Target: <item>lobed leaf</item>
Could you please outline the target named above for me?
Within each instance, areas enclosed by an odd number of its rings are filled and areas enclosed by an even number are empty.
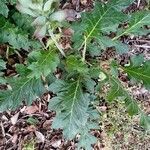
[[[59,58],[55,51],[56,50],[46,50],[48,51],[40,50],[42,51],[37,51],[35,57],[34,55],[34,60],[28,67],[29,70],[31,70],[31,74],[30,72],[29,77],[34,77],[39,78],[43,75],[46,76],[52,72],[55,71],[55,70],[59,63]],[[36,53],[34,52],[33,52],[34,54]],[[29,54],[32,55],[32,53]]]
[[[111,1],[107,4],[113,7],[117,10],[120,11],[124,9],[125,9],[135,1],[133,0],[125,0],[127,1],[121,0],[109,0]]]
[[[144,85],[148,88],[150,88],[150,62],[149,60],[147,61],[140,66],[130,65],[132,66],[122,68],[124,69],[124,70],[129,76],[130,77],[136,80],[137,81],[142,81]]]
[[[142,127],[143,125],[144,129],[145,129],[149,131],[150,131],[150,116],[147,115],[143,113],[141,113],[140,123]]]
[[[26,33],[25,33],[16,27],[15,26],[15,25],[11,23],[2,17],[0,17],[0,22],[1,20],[0,27],[1,25],[0,32],[0,43],[8,43],[13,46],[14,49],[16,49],[20,50],[22,48],[25,50],[29,50],[30,46],[31,46],[31,42],[29,42],[28,34]]]
[[[83,62],[80,57],[76,57],[72,55],[71,55],[67,57],[66,63],[66,67],[69,73],[70,72],[75,71],[82,74],[87,74],[89,69],[88,68],[86,64],[86,63]]]
[[[130,113],[128,114],[132,116],[138,114],[140,109],[139,108],[137,104],[131,97],[121,84],[119,80],[113,77],[110,78],[111,88],[107,96],[107,99],[110,101],[112,101],[119,97],[121,97],[125,102],[126,108],[127,106],[127,112]]]
[[[69,139],[73,139],[79,131],[80,129],[87,121],[88,116],[87,111],[89,103],[88,93],[83,93],[83,91],[81,87],[81,82],[79,78],[77,81],[72,81],[68,83],[58,84],[61,86],[57,88],[61,91],[58,92],[57,90],[57,96],[52,99],[49,104],[49,109],[52,110],[56,111],[56,116],[53,123],[53,128],[59,128],[63,129],[63,133],[66,138]],[[55,88],[54,83],[52,87],[51,85],[51,89],[54,85]],[[58,86],[57,81],[56,83],[57,85],[55,86]]]
[[[5,17],[9,16],[8,15],[9,10],[6,4],[6,0],[1,0],[0,3],[0,14],[4,16]]]
[[[96,143],[97,142],[97,138],[95,136],[91,135],[89,131],[92,129],[100,128],[97,126],[99,125],[91,122],[93,121],[89,122],[91,121],[87,121],[86,125],[82,127],[80,133],[80,137],[78,145],[78,150],[80,150],[80,148],[85,148],[87,150],[93,150],[92,146],[91,145]]]
[[[6,62],[4,60],[0,58],[0,71],[4,69],[6,69]]]
[[[115,2],[113,1],[109,4],[111,5],[103,5],[100,3],[96,3],[93,11],[91,12],[87,12],[82,14],[82,21],[74,24],[73,28],[75,32],[74,36],[73,37],[73,42],[76,42],[79,38],[80,40],[80,41],[76,43],[76,47],[74,48],[77,48],[82,47],[85,41],[88,42],[92,39],[101,37],[101,34],[106,32],[108,33],[111,31],[116,31],[116,29],[119,23],[126,20],[126,16],[125,14],[121,12],[116,10],[115,7],[119,5],[119,0],[115,1]],[[118,4],[116,3],[117,1],[118,3]],[[85,39],[84,37],[85,35]]]
[[[128,25],[129,26],[125,29],[122,29],[122,31],[118,33],[118,35],[114,38],[112,39],[115,40],[124,35],[128,35],[132,34],[137,35],[141,35],[149,33],[149,31],[145,31],[147,30],[143,27],[146,25],[150,25],[150,11],[148,11],[142,10],[144,11],[139,11],[132,14],[131,15],[129,18]]]
[[[9,81],[10,85],[12,89],[13,90],[1,91],[0,94],[0,111],[4,111],[10,109],[14,109],[18,107],[22,102],[23,101],[24,101],[28,104],[31,104],[33,100],[34,100],[39,96],[41,96],[45,90],[45,89],[41,80],[42,79],[29,78],[23,77],[21,78],[11,79],[11,81]]]
[[[2,72],[5,68],[6,70],[6,62],[2,59],[0,57],[0,84],[5,84],[6,82],[5,78],[3,76],[4,72]]]
[[[145,25],[150,25],[150,21],[149,23],[150,17],[150,11],[140,11],[132,14],[129,22],[129,26],[125,32],[125,33],[130,34],[128,33],[136,34],[140,33],[141,28]]]

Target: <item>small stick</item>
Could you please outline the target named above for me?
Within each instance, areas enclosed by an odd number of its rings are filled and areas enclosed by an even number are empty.
[[[135,47],[144,48],[150,48],[150,46],[146,45],[134,45]]]

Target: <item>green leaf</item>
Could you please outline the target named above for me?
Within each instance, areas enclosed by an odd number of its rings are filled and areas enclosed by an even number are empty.
[[[85,86],[88,92],[93,93],[94,93],[96,84],[96,82],[89,77],[85,77],[83,81],[83,83]]]
[[[9,0],[12,6],[13,5],[17,3],[17,0]]]
[[[91,129],[98,129],[99,127],[98,121],[99,119],[99,114],[97,110],[92,107],[88,108],[89,102],[89,96],[81,90],[81,84],[79,80],[77,81],[66,82],[62,80],[57,80],[49,86],[49,90],[58,95],[52,99],[49,104],[49,109],[51,110],[55,110],[56,112],[56,118],[54,118],[53,125],[54,128],[60,128],[64,130],[64,133],[65,137],[70,139],[74,138],[77,133],[81,134],[80,135],[78,146],[78,149],[83,148],[89,149],[89,150],[93,147],[90,145],[96,143],[97,139],[97,138],[91,135],[90,132]]]
[[[128,67],[125,67],[123,68],[124,70],[129,76],[137,81],[142,81],[144,85],[148,88],[150,88],[150,62],[149,60],[147,61],[142,65],[140,66],[136,66],[132,65]]]
[[[128,52],[129,48],[127,44],[125,44],[120,41],[114,41],[108,37],[104,36],[103,36],[98,39],[97,40],[98,44],[100,45],[101,49],[106,50],[106,48],[111,47],[115,47],[116,51],[118,54],[122,54]]]
[[[113,41],[116,43],[114,45],[117,53],[120,54],[127,53],[129,50],[129,46],[128,45],[123,43],[119,41]]]
[[[111,72],[112,76],[117,77],[118,77],[119,74],[118,69],[119,65],[118,67],[118,62],[117,62],[114,60],[112,60],[110,66],[111,64]]]
[[[23,21],[23,15],[21,20],[21,16],[20,15],[20,20],[17,20],[20,21],[20,26],[15,26],[15,24],[13,24],[7,20],[2,16],[0,16],[0,43],[4,43],[8,44],[7,43],[11,45],[14,49],[18,49],[19,50],[23,49],[27,51],[31,48],[34,49],[36,49],[40,47],[41,49],[41,44],[39,44],[39,42],[35,40],[31,39],[29,41],[29,33],[28,31],[30,27],[26,28],[26,26],[28,22],[27,20],[24,24]],[[31,27],[30,31],[32,29]],[[15,22],[18,23],[17,21]],[[25,22],[25,20],[24,21]]]
[[[6,69],[6,62],[0,58],[0,71],[4,69]]]
[[[9,10],[6,4],[6,0],[1,0],[0,3],[0,14],[1,14],[5,17],[9,16],[8,15]]]
[[[4,77],[0,76],[0,84],[6,84],[7,81],[6,80]]]
[[[54,93],[57,93],[61,91],[63,87],[64,88],[66,86],[66,82],[62,80],[57,80],[48,86],[50,87],[48,88],[49,90],[50,91]]]
[[[124,90],[120,82],[119,83],[119,79],[118,81],[117,79],[112,77],[111,79],[110,77],[110,82],[111,88],[107,95],[107,100],[111,102],[112,101],[119,97],[124,97],[125,95],[124,94]]]
[[[92,129],[94,129],[98,128],[98,125],[94,123],[88,121],[85,126],[84,126],[81,128],[80,137],[78,145],[78,150],[80,150],[80,148],[85,148],[87,150],[93,150],[92,146],[91,145],[96,143],[97,142],[97,138],[95,136],[91,135],[89,131]]]
[[[143,113],[141,113],[140,122],[141,126],[145,127],[143,128],[145,129],[149,131],[150,131],[150,116],[147,115]]]
[[[66,65],[68,72],[75,71],[77,71],[79,73],[84,74],[88,73],[88,69],[89,70],[87,66],[84,62],[82,62],[81,58],[73,56],[73,55],[69,56],[68,56],[66,61]]]
[[[79,133],[80,128],[86,123],[88,115],[87,112],[89,101],[88,94],[84,93],[82,91],[80,79],[78,79],[78,80],[67,83],[60,84],[60,87],[57,88],[61,90],[58,92],[57,90],[57,96],[52,99],[49,104],[49,109],[52,110],[56,111],[56,116],[53,122],[53,128],[59,129],[57,128],[59,128],[63,129],[63,133],[66,139],[73,139],[77,133]],[[59,86],[57,85],[53,87],[56,88],[54,87]]]
[[[103,5],[100,3],[96,3],[95,6],[94,10],[91,12],[87,12],[82,14],[82,18],[81,16],[82,21],[73,25],[73,30],[74,28],[75,33],[73,37],[73,42],[76,42],[76,47],[74,48],[78,48],[86,44],[85,41],[88,43],[89,42],[93,39],[95,38],[99,38],[104,31],[105,34],[105,32],[109,33],[111,31],[116,31],[117,25],[119,25],[119,23],[126,20],[126,16],[125,14],[121,12],[116,10],[115,8],[117,5],[117,3],[115,3],[120,1],[118,0],[114,1],[110,4],[112,5]],[[118,4],[120,4],[119,2]]]
[[[110,80],[111,84],[111,88],[107,96],[107,99],[110,101],[112,101],[119,97],[121,97],[121,99],[125,101],[125,106],[126,104],[127,112],[130,113],[128,114],[132,116],[138,114],[140,109],[139,108],[137,104],[131,97],[121,84],[119,80],[113,77],[111,77]]]
[[[2,70],[6,69],[6,62],[2,59],[0,57],[0,84],[5,84],[6,82],[5,78],[3,76],[4,72],[3,74]]]
[[[144,61],[144,55],[142,54],[138,54],[140,55],[133,55],[131,58],[131,62],[133,66],[137,67],[141,65]]]
[[[140,31],[142,26],[143,27],[145,25],[150,25],[150,21],[149,23],[150,17],[150,11],[138,11],[140,12],[133,13],[129,22],[129,26],[125,32],[127,33],[138,34]]]
[[[134,2],[134,0],[125,0],[127,1],[123,0],[112,0],[107,4],[113,7],[117,10],[120,11],[126,8]]]
[[[127,97],[125,100],[125,104],[127,108],[127,111],[130,116],[137,115],[138,114],[140,110],[136,102],[134,102],[136,101],[131,98]]]
[[[33,117],[29,117],[26,121],[26,122],[31,125],[35,125],[40,122],[39,121],[38,119]]]
[[[5,110],[17,108],[22,102],[23,101],[24,101],[28,104],[31,104],[33,101],[34,100],[42,94],[44,93],[45,89],[41,80],[42,79],[29,78],[23,77],[21,78],[14,78],[9,81],[10,85],[12,89],[13,90],[9,90],[0,92],[0,111],[5,111]]]
[[[122,32],[118,33],[118,35],[114,38],[112,39],[115,40],[124,35],[134,34],[135,35],[140,35],[147,34],[146,32],[145,34],[145,29],[143,27],[146,25],[150,25],[150,11],[146,11],[142,10],[144,11],[139,11],[132,14],[130,18],[129,17],[128,28],[126,29],[122,29]]]
[[[94,130],[99,129],[99,121],[100,115],[96,109],[97,108],[93,108],[93,106],[91,107],[89,107],[88,111],[87,111],[89,115],[89,117],[85,125],[83,125],[80,129],[80,136],[79,140],[78,145],[77,144],[79,150],[82,148],[86,149],[87,150],[93,150],[92,144],[95,144],[96,143],[98,139],[95,136],[91,135],[90,131],[94,129]]]
[[[55,71],[55,70],[59,63],[59,58],[55,51],[56,50],[46,50],[48,51],[40,50],[42,51],[38,51],[35,57],[35,59],[28,67],[29,70],[31,70],[31,73],[29,75],[30,77],[34,77],[39,78],[43,75],[46,76],[52,72]],[[34,54],[36,53],[34,52],[33,52]],[[30,55],[32,55],[31,53]]]
[[[27,68],[25,65],[21,64],[16,64],[16,67],[15,65],[17,73],[22,77],[26,77],[31,71],[28,69]]]
[[[106,50],[106,48],[115,46],[115,44],[109,37],[103,36],[101,38],[100,36],[97,40],[97,41],[101,47],[101,49]]]
[[[34,29],[31,25],[31,24],[33,20],[29,15],[22,14],[17,12],[15,12],[12,17],[14,21],[18,28],[20,28],[24,31],[28,32],[32,34],[34,33]]]
[[[102,50],[100,46],[96,43],[89,43],[87,47],[88,52],[89,52],[92,57],[96,56],[100,56],[100,55],[102,52]]]
[[[2,21],[3,19],[3,23],[1,28],[0,29],[0,43],[8,43],[14,47],[12,48],[19,49],[23,48],[24,50],[28,50],[30,45],[30,43],[28,39],[28,35],[24,33],[16,27],[14,27],[14,25],[2,18],[0,18]]]

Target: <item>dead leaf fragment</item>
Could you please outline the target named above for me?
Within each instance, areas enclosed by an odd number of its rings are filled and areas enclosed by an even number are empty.
[[[27,106],[24,112],[29,115],[34,113],[38,111],[38,107],[35,105],[31,106]]]
[[[51,145],[55,148],[59,148],[59,147],[61,144],[61,140],[58,140],[51,143]]]
[[[46,120],[43,124],[43,128],[49,130],[51,129],[52,120]]]
[[[14,134],[12,138],[12,143],[15,144],[17,143],[18,135],[16,134]]]
[[[12,124],[15,125],[17,123],[19,115],[19,111],[18,113],[11,117],[11,119],[10,119]]]
[[[99,107],[101,112],[105,112],[107,109],[107,107],[105,106],[101,106]]]
[[[45,139],[44,135],[40,132],[39,131],[35,131],[35,134],[39,143],[42,143],[40,142],[44,143]]]
[[[86,0],[80,0],[80,3],[85,6],[87,5],[88,1]]]
[[[2,120],[7,121],[8,121],[8,119],[4,114],[1,118]]]
[[[74,32],[71,28],[66,28],[68,29],[64,29],[63,32],[63,36],[67,37],[71,37],[72,36]]]
[[[28,126],[26,129],[28,130],[26,131],[33,132],[36,130],[36,127],[33,125]]]

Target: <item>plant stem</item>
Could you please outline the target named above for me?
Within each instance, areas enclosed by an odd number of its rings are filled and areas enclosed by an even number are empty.
[[[87,39],[85,35],[84,38],[85,39],[84,42],[84,46],[82,54],[82,60],[84,63],[85,59],[86,52],[87,46]]]
[[[54,35],[52,31],[52,30],[49,29],[48,31],[50,36],[51,36],[51,38],[60,52],[65,58],[65,53],[64,52],[56,40]]]
[[[121,37],[122,36],[127,33],[126,31],[122,33],[117,36],[115,36],[112,40],[114,41]]]

